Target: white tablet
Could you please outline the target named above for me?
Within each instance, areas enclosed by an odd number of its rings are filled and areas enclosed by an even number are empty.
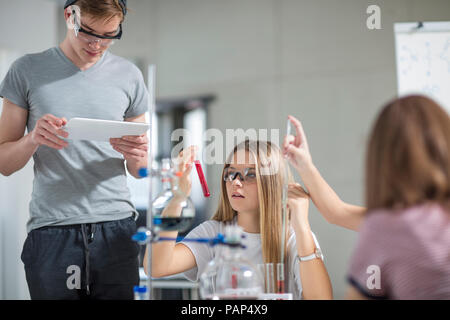
[[[109,138],[118,138],[129,135],[143,135],[149,128],[149,124],[143,123],[120,121],[105,120],[82,118],[71,118],[63,129],[69,133],[68,139],[75,140],[82,140],[105,141],[109,142]]]

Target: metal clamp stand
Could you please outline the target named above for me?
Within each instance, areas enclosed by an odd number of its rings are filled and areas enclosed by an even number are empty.
[[[152,245],[150,244],[160,241],[181,241],[182,237],[173,238],[161,237],[159,235],[160,229],[154,227],[152,207],[153,209],[152,200],[152,181],[149,181],[149,199],[146,217],[147,219],[146,227],[140,227],[135,235],[132,236],[132,240],[136,241],[141,245],[148,245],[147,264],[147,273],[148,273],[146,286],[148,291],[148,300],[153,300],[152,271]],[[149,81],[148,85],[149,89],[149,123],[150,127],[149,132],[149,142],[148,167],[139,169],[139,174],[142,178],[159,176],[159,172],[153,170],[153,156],[152,152],[153,144],[152,136],[153,126],[153,115],[156,109],[155,88],[155,83],[156,79],[155,72],[155,65],[150,65],[148,71],[149,77]],[[240,246],[246,248],[239,242],[227,242],[224,235],[219,233],[216,238],[196,238],[184,239],[184,241],[192,241],[204,243],[213,246],[217,245]]]
[[[149,294],[148,297],[151,301],[153,297],[153,292],[151,272],[152,245],[152,244],[161,241],[181,241],[181,240],[194,242],[198,242],[207,244],[211,246],[219,245],[238,246],[245,248],[245,246],[240,243],[231,243],[227,242],[224,235],[219,233],[216,238],[192,238],[184,239],[184,237],[178,237],[174,238],[166,237],[160,237],[158,228],[154,229],[153,231],[145,227],[140,227],[137,231],[137,233],[132,236],[132,240],[137,242],[141,245],[146,245],[151,244],[148,246],[147,265],[148,276],[147,279],[147,289]],[[150,221],[154,218],[150,217]]]

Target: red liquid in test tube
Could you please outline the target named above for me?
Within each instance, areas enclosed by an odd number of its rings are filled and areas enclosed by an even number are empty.
[[[196,160],[194,161],[199,178],[202,188],[204,196],[207,197],[211,196],[210,195],[209,189],[203,172],[201,165],[199,160]]]
[[[277,280],[277,292],[280,293],[284,293],[285,291],[284,280]]]
[[[284,271],[284,263],[277,263],[277,292],[280,293],[284,293],[285,291]]]
[[[231,275],[232,279],[231,277],[232,287],[233,289],[237,289],[238,287],[237,274],[233,274]]]

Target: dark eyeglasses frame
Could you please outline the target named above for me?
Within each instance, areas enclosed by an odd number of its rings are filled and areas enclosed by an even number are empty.
[[[105,36],[96,34],[88,31],[82,28],[81,26],[77,25],[78,31],[97,38],[104,39],[118,40],[121,38],[122,34],[122,26],[120,23],[119,28],[119,32],[117,35],[113,36]]]
[[[121,39],[122,33],[122,24],[119,24],[119,31],[117,35],[113,36],[109,36],[99,35],[86,30],[85,29],[81,27],[81,21],[77,21],[76,17],[76,13],[75,10],[72,10],[72,14],[74,18],[74,26],[77,31],[77,32],[81,32],[94,37],[102,39],[113,40],[117,40]]]

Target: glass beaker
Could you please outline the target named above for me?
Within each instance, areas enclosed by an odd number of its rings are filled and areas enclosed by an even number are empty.
[[[152,202],[152,207],[153,227],[159,231],[174,231],[176,230],[180,232],[187,230],[194,220],[195,214],[195,209],[192,201],[189,196],[183,193],[178,184],[178,178],[182,174],[174,171],[171,159],[163,159],[162,162],[159,175],[161,179],[162,186],[162,190],[155,198]]]
[[[200,294],[203,299],[221,300],[224,299],[243,299],[247,300],[258,299],[259,295],[264,291],[262,278],[256,266],[242,256],[241,239],[242,229],[237,226],[227,226],[225,230],[225,240],[226,244],[220,254],[211,261],[200,276]],[[238,237],[240,242],[234,242]]]

